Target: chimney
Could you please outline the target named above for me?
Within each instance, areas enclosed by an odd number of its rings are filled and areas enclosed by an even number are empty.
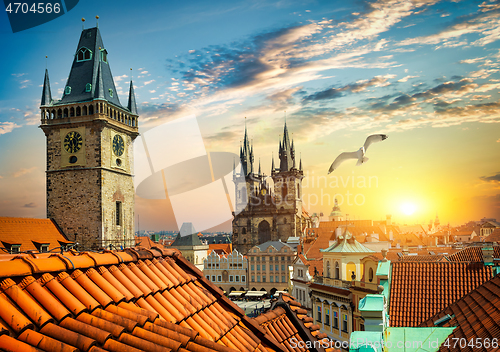
[[[393,216],[389,214],[387,215],[386,216],[386,226],[391,226],[392,224],[392,220],[391,222],[392,217]]]

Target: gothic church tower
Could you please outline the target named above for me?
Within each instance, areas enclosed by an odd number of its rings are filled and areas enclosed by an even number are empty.
[[[138,135],[138,117],[132,81],[131,81],[127,108],[121,105],[115,86],[106,50],[98,28],[90,28],[82,31],[62,98],[58,100],[52,99],[48,74],[46,69],[41,104],[41,128],[46,136],[46,171],[47,217],[54,219],[69,239],[79,243],[80,249],[90,249],[134,246],[134,206],[133,163],[133,141]]]

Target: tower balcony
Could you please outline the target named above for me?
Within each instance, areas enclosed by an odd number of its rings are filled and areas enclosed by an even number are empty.
[[[127,110],[104,101],[97,100],[92,101],[61,105],[53,105],[40,107],[41,111],[41,126],[65,124],[92,121],[97,119],[104,120],[132,132],[138,132],[138,116],[131,113]]]

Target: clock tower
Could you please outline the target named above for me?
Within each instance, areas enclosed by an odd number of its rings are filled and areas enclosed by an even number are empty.
[[[47,217],[54,219],[68,238],[79,243],[80,249],[91,249],[121,247],[129,247],[135,245],[133,163],[133,141],[138,135],[138,118],[133,85],[131,80],[127,107],[121,106],[110,69],[107,50],[104,45],[98,28],[83,29],[77,48],[69,75],[61,100],[52,99],[48,73],[46,69],[41,102],[41,128],[46,136],[46,171]]]

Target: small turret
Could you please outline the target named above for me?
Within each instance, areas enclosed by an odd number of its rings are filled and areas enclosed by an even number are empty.
[[[51,91],[50,86],[48,71],[46,68],[45,73],[43,88],[41,102],[41,106],[47,106],[51,105],[52,101]]]

